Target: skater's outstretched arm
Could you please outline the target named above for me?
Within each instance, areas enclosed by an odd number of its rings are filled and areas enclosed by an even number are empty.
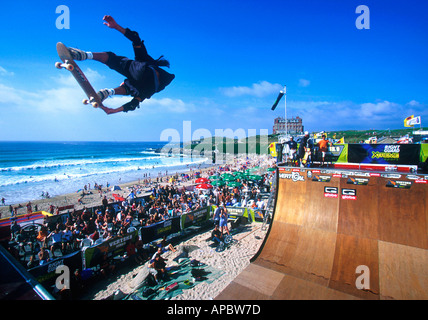
[[[108,15],[103,16],[104,24],[110,28],[117,30],[130,40],[131,40],[133,45],[135,56],[135,60],[142,61],[152,62],[155,60],[149,56],[143,42],[140,38],[137,32],[133,31],[128,28],[124,28],[117,23],[114,18]]]
[[[104,22],[105,20],[104,24],[110,28],[114,29],[118,31],[123,34],[125,34],[126,30],[117,23],[114,18],[109,15],[105,15],[103,18]]]
[[[117,113],[122,112],[126,112],[135,110],[139,105],[139,103],[144,99],[142,99],[138,97],[134,97],[131,101],[127,103],[120,107],[114,109],[103,106],[101,106],[101,109],[108,115]]]

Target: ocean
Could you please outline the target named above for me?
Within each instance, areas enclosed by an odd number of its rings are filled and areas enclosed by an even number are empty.
[[[6,204],[16,204],[44,198],[42,194],[49,193],[50,197],[64,194],[77,192],[89,183],[92,189],[95,183],[104,187],[143,179],[145,175],[152,178],[157,178],[160,172],[169,174],[187,171],[191,167],[196,168],[205,162],[205,158],[193,158],[189,156],[177,154],[173,155],[163,154],[158,151],[167,144],[165,142],[0,142],[0,198],[6,198]]]

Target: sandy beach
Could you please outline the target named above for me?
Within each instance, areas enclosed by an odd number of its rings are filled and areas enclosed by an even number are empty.
[[[261,230],[262,223],[253,223],[245,226],[244,231],[237,234],[233,237],[236,241],[231,247],[221,252],[217,252],[210,246],[210,242],[206,241],[211,235],[211,230],[198,234],[176,246],[177,252],[168,251],[161,256],[168,259],[167,266],[171,266],[175,265],[174,258],[182,252],[183,248],[192,247],[196,246],[198,249],[189,252],[189,258],[197,260],[205,264],[226,272],[212,283],[202,282],[190,289],[183,291],[183,293],[173,298],[173,300],[212,300],[250,263],[250,259],[256,254],[262,243],[266,234],[266,230]],[[147,265],[148,262],[129,271],[119,271],[112,279],[103,281],[99,283],[88,291],[82,298],[85,300],[101,300],[107,298],[119,290],[124,294],[129,294],[133,292],[141,282],[139,275]]]

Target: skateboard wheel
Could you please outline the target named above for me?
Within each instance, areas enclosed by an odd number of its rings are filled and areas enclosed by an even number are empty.
[[[93,102],[92,105],[94,108],[98,108],[99,106],[100,105],[96,102]]]
[[[88,99],[84,99],[83,98],[82,103],[86,105],[89,104],[89,100]]]
[[[74,70],[74,66],[70,64],[67,64],[66,67],[67,70],[72,71]]]
[[[62,68],[62,63],[58,62],[57,63],[56,61],[55,66],[57,69],[62,69],[63,67]]]

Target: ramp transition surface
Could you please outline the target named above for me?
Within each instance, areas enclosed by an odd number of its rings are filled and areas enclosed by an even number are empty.
[[[336,171],[279,167],[278,191],[274,217],[264,243],[247,268],[217,296],[217,300],[313,299],[428,299],[428,181],[428,177],[413,174]]]

